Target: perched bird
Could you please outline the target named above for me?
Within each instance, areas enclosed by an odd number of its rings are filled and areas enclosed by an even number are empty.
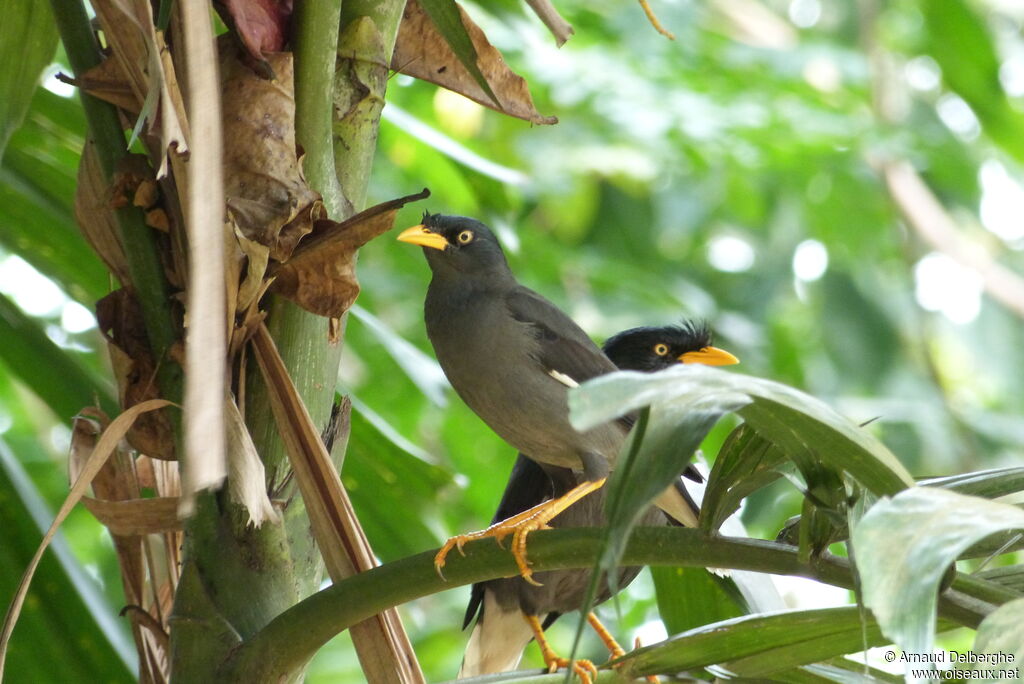
[[[425,302],[425,327],[443,371],[458,394],[481,419],[504,440],[539,463],[583,473],[582,482],[564,494],[483,531],[450,538],[434,558],[439,573],[450,550],[473,538],[513,536],[511,550],[523,577],[533,582],[525,551],[527,533],[542,528],[563,509],[603,485],[625,437],[629,421],[613,421],[585,431],[576,431],[568,421],[567,390],[584,381],[617,369],[571,319],[543,297],[516,282],[495,236],[484,224],[469,218],[425,214],[422,224],[403,231],[397,239],[422,246],[432,275]],[[658,499],[657,504],[682,523],[694,517],[683,496],[671,486]]]
[[[425,328],[443,371],[458,394],[481,419],[504,440],[541,465],[568,468],[582,475],[581,483],[562,495],[479,532],[451,537],[434,558],[439,573],[450,550],[472,539],[513,535],[511,550],[524,579],[534,582],[525,551],[528,532],[542,528],[561,511],[604,484],[633,421],[625,417],[579,432],[568,421],[567,390],[588,379],[618,370],[579,327],[552,303],[517,282],[493,233],[482,223],[471,218],[425,214],[422,223],[400,233],[398,240],[422,246],[432,275],[425,302]],[[681,524],[696,525],[696,517],[678,486],[669,486],[653,502]]]
[[[467,646],[459,678],[514,670],[530,640],[537,639],[547,667],[567,666],[566,661],[556,655],[544,637],[544,632],[561,614],[579,609],[584,601],[590,577],[590,569],[538,572],[535,576],[542,586],[535,586],[518,577],[491,580],[473,585],[463,627],[477,619]],[[729,353],[711,346],[711,332],[705,324],[685,323],[678,326],[636,328],[619,333],[606,341],[603,351],[619,369],[652,372],[680,363],[732,364],[739,361]],[[552,498],[562,495],[580,483],[572,470],[540,465],[519,453],[493,521],[497,523]],[[574,504],[551,521],[551,527],[596,527],[605,525],[604,507],[605,497],[602,489]],[[625,653],[591,611],[586,617],[615,659]],[[664,525],[670,522],[664,514],[652,506],[639,521],[639,525]],[[624,589],[639,573],[640,567],[620,568],[617,586]],[[595,605],[612,597],[607,583],[602,577]],[[589,661],[576,661],[574,668],[584,681],[592,665]]]

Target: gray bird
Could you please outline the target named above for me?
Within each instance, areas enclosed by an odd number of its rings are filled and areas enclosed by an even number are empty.
[[[566,661],[556,655],[544,637],[544,632],[560,615],[582,608],[590,578],[590,569],[537,572],[536,579],[543,586],[535,586],[518,577],[491,580],[473,585],[463,627],[476,619],[459,674],[459,678],[508,671],[516,668],[529,641],[536,638],[547,667],[567,666]],[[678,326],[644,327],[624,331],[606,341],[603,352],[619,369],[652,372],[680,363],[704,363],[708,365],[738,364],[736,357],[711,345],[711,334],[706,325],[688,322]],[[519,453],[493,521],[497,523],[545,501],[562,495],[579,484],[579,478],[572,470],[540,465]],[[607,524],[604,514],[605,490],[601,489],[571,506],[551,521],[552,528],[597,527]],[[586,617],[615,659],[625,653],[592,611]],[[670,524],[670,520],[657,508],[651,507],[637,524],[650,526]],[[624,588],[639,574],[640,567],[620,568],[617,587]],[[612,595],[605,577],[601,577],[595,605],[608,600]],[[574,669],[585,681],[594,667],[589,661],[576,661]],[[684,475],[700,482],[701,476],[689,465]],[[687,498],[695,514],[698,508]]]
[[[470,539],[513,535],[511,549],[523,577],[534,582],[525,551],[528,532],[543,528],[557,514],[587,494],[602,487],[624,441],[630,421],[616,420],[581,432],[572,427],[568,419],[567,389],[589,379],[617,370],[614,365],[570,318],[541,296],[517,282],[493,233],[484,224],[469,218],[425,214],[422,224],[403,231],[398,240],[421,245],[432,272],[425,303],[425,326],[437,358],[451,385],[472,410],[508,443],[542,465],[566,468],[582,474],[581,483],[566,493],[487,530],[449,539],[434,559],[439,572],[449,551]],[[668,487],[654,502],[680,523],[693,525],[697,521],[685,499],[675,487]]]

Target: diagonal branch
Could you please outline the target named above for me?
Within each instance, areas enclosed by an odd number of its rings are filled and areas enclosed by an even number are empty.
[[[884,163],[881,170],[890,193],[907,222],[930,247],[943,253],[962,265],[975,271],[980,275],[984,289],[990,296],[1020,318],[1024,319],[1024,278],[999,262],[981,247],[968,240],[957,227],[953,219],[911,165],[905,161]]]

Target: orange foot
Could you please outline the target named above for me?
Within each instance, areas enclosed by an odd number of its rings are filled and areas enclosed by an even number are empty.
[[[585,659],[571,660],[558,656],[554,651],[546,639],[542,625],[537,616],[523,614],[524,619],[528,622],[540,647],[542,656],[549,672],[553,673],[562,668],[571,669],[579,678],[582,684],[593,684],[597,677],[598,673],[597,667],[590,661]]]
[[[548,523],[554,518],[581,498],[605,485],[605,478],[599,480],[584,482],[560,497],[542,503],[483,530],[455,536],[448,539],[435,556],[434,565],[439,575],[443,578],[442,569],[446,562],[446,557],[453,548],[457,548],[464,556],[463,545],[469,541],[492,537],[500,544],[507,535],[512,534],[511,553],[515,559],[523,579],[532,584],[539,586],[541,584],[532,579],[533,572],[526,554],[526,540],[529,533],[538,530],[549,528]]]
[[[647,675],[646,680],[652,684],[659,684],[660,680],[656,675]],[[642,647],[642,643],[640,637],[636,636],[634,643],[634,650],[638,649]]]
[[[604,625],[600,622],[595,613],[591,612],[587,616],[588,621],[595,632],[605,645],[609,652],[612,661],[625,655],[625,652]],[[658,684],[659,680],[657,676],[651,675],[646,677],[647,681],[653,684]],[[635,642],[635,648],[639,648],[641,644],[638,636]],[[612,669],[617,668],[618,664],[611,664]]]

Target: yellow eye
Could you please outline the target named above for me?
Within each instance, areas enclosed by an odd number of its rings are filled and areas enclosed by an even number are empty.
[[[458,234],[457,238],[459,243],[464,245],[470,243],[474,238],[474,233],[469,230],[463,230]]]
[[[659,343],[654,346],[653,350],[656,355],[660,356],[664,356],[668,354],[669,350],[667,345],[663,343]]]

